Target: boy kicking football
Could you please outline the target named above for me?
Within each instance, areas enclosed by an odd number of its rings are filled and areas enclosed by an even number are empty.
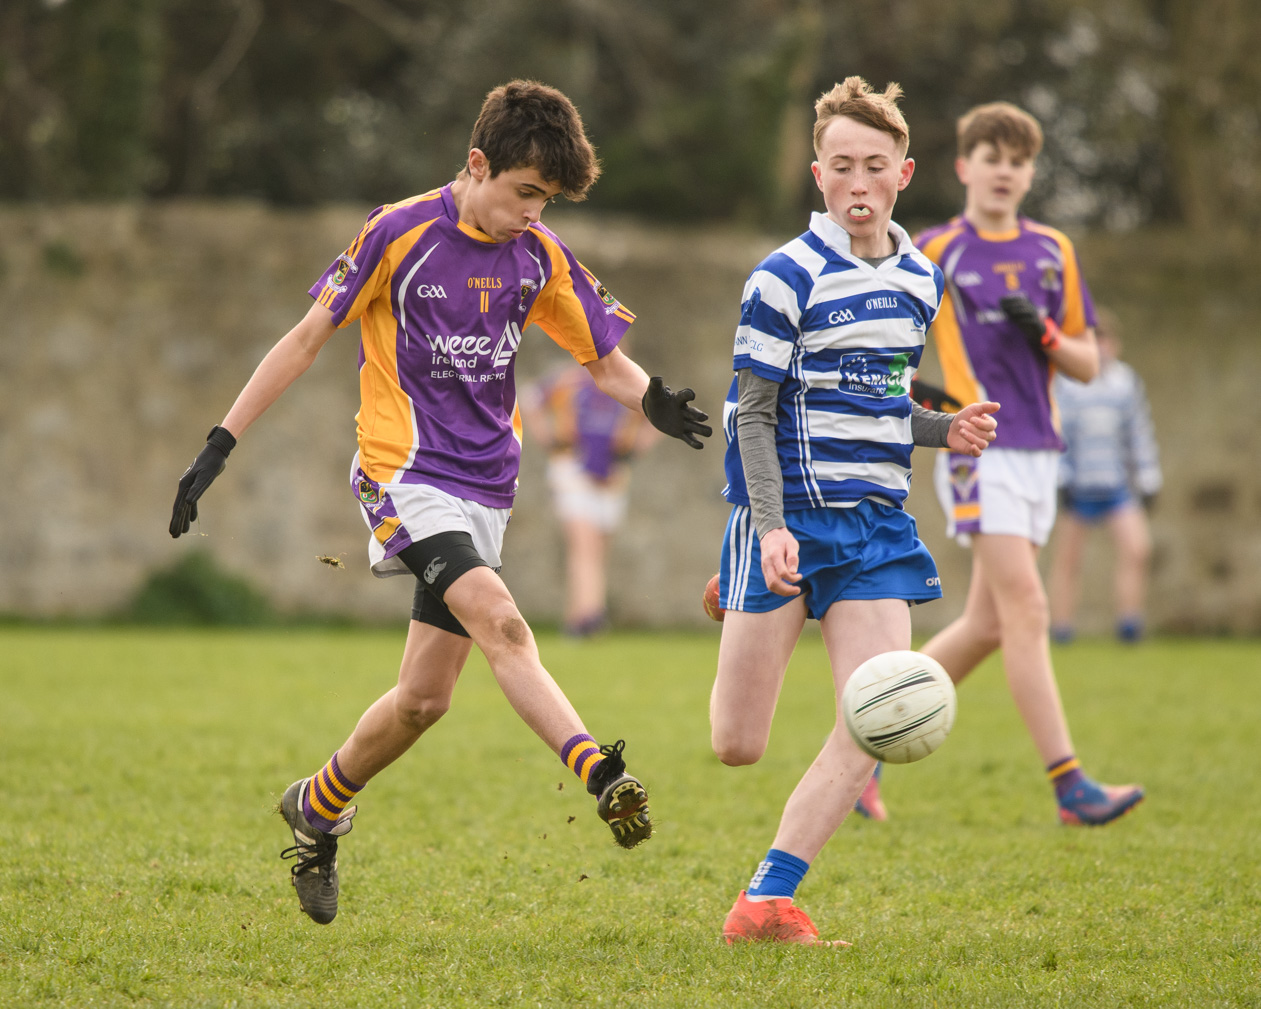
[[[356,794],[444,714],[473,643],[483,651],[497,682],[516,712],[586,785],[619,846],[633,848],[652,834],[645,788],[625,770],[622,742],[599,746],[541,662],[533,636],[498,573],[502,542],[515,492],[520,458],[520,426],[513,368],[522,333],[533,322],[587,368],[600,390],[698,450],[711,431],[687,389],[674,393],[617,349],[633,317],[539,219],[544,206],[559,194],[580,201],[600,172],[577,110],[561,92],[534,82],[514,81],[490,91],[474,126],[465,168],[445,187],[374,210],[358,235],[309,291],[315,302],[302,320],[269,352],[180,482],[169,532],[176,538],[189,529],[201,497],[244,432],[309,366],[337,329],[360,320],[358,449],[350,468],[350,486],[370,530],[369,559],[375,576],[415,575],[416,590],[398,682],[364,713],[350,736],[321,769],[285,790],[280,810],[293,835],[291,878],[302,910],[321,925],[333,921],[338,907],[337,840],[351,829]]]
[[[947,447],[968,457],[979,455],[994,436],[996,403],[971,403],[953,417],[914,405],[907,392],[943,294],[942,274],[890,218],[898,193],[910,183],[914,168],[897,84],[875,94],[860,77],[849,77],[817,101],[812,170],[828,212],[813,215],[808,231],[772,254],[755,269],[745,286],[734,355],[735,379],[725,407],[727,499],[733,506],[722,551],[719,603],[726,609],[711,705],[712,747],[726,765],[751,764],[764,753],[786,668],[807,616],[819,620],[832,669],[838,717],[828,740],[788,800],[772,845],[723,923],[724,938],[824,944],[808,915],[792,902],[807,869],[855,803],[875,765],[851,740],[840,714],[840,695],[853,669],[875,654],[911,647],[909,604],[941,597],[938,571],[905,509],[913,444]]]

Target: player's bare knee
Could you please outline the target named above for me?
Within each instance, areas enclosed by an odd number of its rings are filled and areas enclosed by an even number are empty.
[[[1040,591],[1031,591],[1014,600],[1013,615],[1025,629],[1035,632],[1049,631],[1050,621],[1049,604],[1045,593]]]
[[[489,656],[497,654],[516,654],[533,648],[533,636],[528,624],[514,605],[508,602],[487,613],[475,631],[470,628],[475,641]]]
[[[451,699],[449,695],[411,694],[401,692],[396,696],[395,707],[396,715],[405,725],[422,732],[426,730],[438,721],[450,708]]]
[[[508,647],[515,649],[519,649],[527,645],[531,637],[531,632],[523,617],[517,612],[499,618],[497,629],[501,638]]]
[[[746,766],[758,762],[765,752],[765,743],[760,744],[755,740],[714,732],[711,738],[711,745],[716,756],[725,766]]]

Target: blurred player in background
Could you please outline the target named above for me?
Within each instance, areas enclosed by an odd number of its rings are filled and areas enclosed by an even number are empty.
[[[570,365],[554,371],[524,391],[521,403],[526,432],[549,451],[548,478],[565,539],[566,590],[563,629],[567,635],[582,638],[599,632],[607,626],[607,557],[611,536],[625,517],[630,477],[629,461],[649,446],[659,435],[638,411],[632,411],[601,392],[585,368]]]
[[[1106,525],[1115,549],[1114,592],[1116,611],[1115,633],[1121,641],[1136,642],[1144,635],[1144,607],[1151,539],[1146,513],[1163,485],[1157,446],[1144,384],[1132,367],[1120,360],[1121,340],[1118,322],[1112,313],[1100,309],[1097,330],[1101,364],[1098,376],[1087,384],[1057,374],[1053,387],[1061,418],[1061,433],[1066,446],[1059,465],[1061,508],[1050,575],[1050,601],[1053,639],[1064,644],[1072,639],[1084,549],[1091,527]]]
[[[811,216],[809,230],[760,262],[745,285],[732,362],[736,374],[725,407],[727,499],[732,505],[719,574],[719,605],[726,610],[710,710],[713,750],[728,766],[752,764],[763,755],[789,660],[808,617],[819,621],[835,682],[836,722],[825,744],[787,801],[773,843],[723,923],[726,940],[770,940],[825,946],[809,917],[792,900],[809,866],[843,821],[871,776],[875,762],[856,746],[845,727],[839,697],[856,666],[876,654],[911,647],[910,605],[942,596],[937,569],[905,508],[913,444],[947,447],[963,455],[978,455],[994,436],[996,403],[973,403],[954,415],[925,411],[907,395],[944,288],[941,273],[890,218],[898,195],[910,182],[914,168],[896,83],[876,94],[861,77],[850,77],[819,99],[816,108],[813,173],[828,212]]]
[[[921,650],[937,659],[958,683],[994,650],[1001,648],[1009,687],[1054,787],[1060,819],[1069,824],[1104,824],[1127,812],[1144,797],[1142,787],[1100,785],[1084,774],[1071,741],[1050,659],[1048,605],[1036,561],[1055,521],[1058,457],[1063,447],[1056,424],[1050,381],[1057,370],[1079,381],[1088,382],[1099,372],[1093,305],[1072,244],[1061,232],[1019,215],[1019,206],[1031,187],[1043,133],[1032,115],[1001,101],[971,109],[958,123],[957,175],[967,191],[962,215],[919,236],[917,245],[945,274],[946,294],[932,331],[947,393],[964,404],[988,397],[1003,402],[1003,422],[993,445],[981,457],[942,451],[935,470],[936,489],[947,517],[947,533],[973,549],[972,581],[963,615],[931,639]]]
[[[374,211],[357,237],[309,290],[314,302],[304,318],[269,352],[180,482],[169,531],[177,538],[197,519],[197,501],[222,469],[237,440],[311,364],[338,328],[361,321],[358,451],[350,467],[350,487],[370,529],[369,558],[375,576],[412,575],[416,581],[411,621],[397,683],[366,711],[347,740],[317,772],[288,786],[279,808],[295,839],[283,857],[296,859],[290,874],[303,912],[321,925],[333,921],[338,901],[337,847],[358,808],[350,803],[369,780],[408,750],[448,709],[454,686],[475,642],[514,710],[584,783],[620,846],[632,847],[652,834],[645,789],[625,768],[622,741],[600,747],[541,663],[534,638],[497,571],[519,470],[520,432],[513,367],[522,332],[534,322],[585,367],[602,391],[696,449],[710,432],[688,389],[675,394],[621,352],[617,345],[634,318],[539,220],[544,207],[559,194],[582,200],[600,170],[577,110],[561,92],[534,82],[515,81],[489,92],[473,130],[465,165],[453,183]],[[503,821],[504,839],[518,835],[521,825]],[[283,502],[277,502],[276,521],[284,521]]]

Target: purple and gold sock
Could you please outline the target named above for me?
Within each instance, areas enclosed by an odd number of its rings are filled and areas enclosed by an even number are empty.
[[[1066,794],[1079,784],[1086,780],[1078,761],[1074,755],[1070,755],[1047,766],[1046,770],[1049,778],[1055,789],[1057,799],[1063,799]]]
[[[560,753],[561,760],[586,784],[592,772],[604,759],[594,738],[586,734],[578,734],[569,739],[562,747]]]
[[[341,771],[335,753],[327,764],[310,780],[303,799],[303,812],[310,825],[323,832],[331,831],[341,813],[363,786],[351,782]]]

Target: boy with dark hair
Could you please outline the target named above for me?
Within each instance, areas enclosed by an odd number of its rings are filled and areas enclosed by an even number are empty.
[[[734,351],[735,378],[725,406],[727,499],[732,505],[719,576],[719,605],[726,610],[711,704],[712,746],[726,765],[754,764],[764,753],[785,671],[807,616],[819,620],[832,669],[838,716],[826,743],[787,801],[774,842],[723,923],[725,939],[825,944],[807,914],[793,904],[794,894],[813,860],[844,819],[872,774],[874,762],[853,743],[840,714],[840,695],[854,668],[877,653],[910,648],[910,604],[941,597],[936,567],[905,508],[913,443],[949,447],[962,454],[979,454],[993,437],[995,403],[972,403],[953,417],[914,405],[907,393],[942,294],[942,275],[890,218],[898,193],[909,184],[914,168],[895,83],[875,94],[861,77],[849,77],[816,102],[814,176],[828,212],[812,215],[809,230],[759,263],[746,284]]]
[[[562,93],[534,82],[515,81],[491,91],[478,119],[464,168],[452,184],[373,211],[359,234],[309,291],[315,301],[304,318],[271,349],[180,482],[169,532],[178,538],[197,517],[197,501],[221,470],[238,437],[307,369],[336,329],[361,321],[358,451],[351,465],[350,484],[370,531],[368,558],[377,577],[411,573],[417,579],[411,622],[397,683],[365,712],[347,741],[317,773],[288,786],[279,808],[294,837],[292,879],[303,911],[323,925],[338,913],[337,846],[358,808],[350,802],[369,780],[409,749],[448,709],[454,685],[475,642],[515,711],[583,781],[620,846],[631,848],[652,834],[645,788],[625,770],[622,741],[600,747],[541,663],[533,636],[498,573],[502,541],[516,487],[520,453],[520,428],[513,369],[522,331],[534,322],[586,367],[601,390],[696,449],[711,432],[689,389],[674,393],[617,349],[633,317],[539,220],[544,206],[560,193],[581,200],[599,172],[577,110]]]
[[[1063,233],[1019,215],[1018,208],[1031,186],[1043,135],[1035,118],[1012,104],[997,102],[974,108],[959,120],[956,171],[967,192],[962,215],[919,236],[916,244],[945,274],[946,290],[933,332],[947,393],[963,403],[990,396],[1004,402],[1003,426],[993,446],[980,458],[943,452],[936,461],[935,484],[947,518],[947,533],[973,549],[972,582],[963,614],[921,649],[939,661],[957,683],[995,649],[1001,648],[1010,689],[1054,787],[1060,820],[1068,824],[1104,825],[1129,810],[1144,797],[1141,786],[1102,786],[1084,775],[1071,742],[1050,659],[1048,606],[1036,560],[1055,519],[1058,456],[1063,448],[1050,387],[1056,371],[1087,382],[1099,371],[1094,308],[1071,242]]]

